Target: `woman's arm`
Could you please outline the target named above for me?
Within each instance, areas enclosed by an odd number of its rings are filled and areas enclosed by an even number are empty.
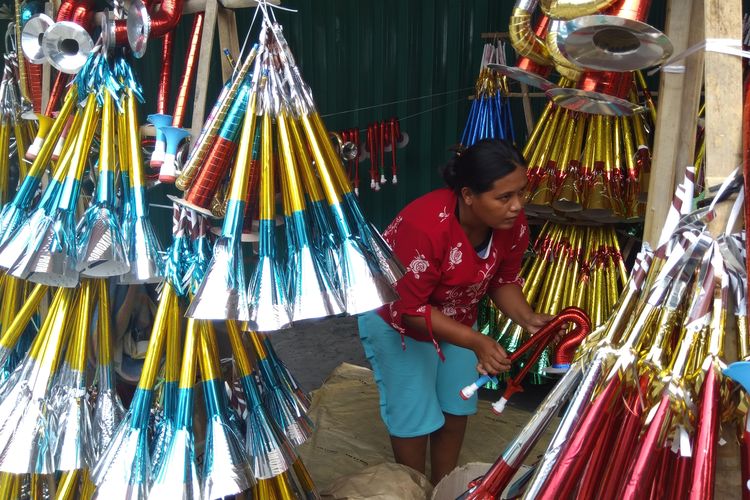
[[[506,352],[495,340],[476,331],[444,314],[435,307],[431,307],[431,321],[432,333],[435,339],[445,341],[474,351],[479,361],[478,370],[483,373],[487,372],[493,375],[510,370],[510,363]],[[428,327],[424,317],[407,314],[403,314],[402,322],[408,329],[428,334]]]

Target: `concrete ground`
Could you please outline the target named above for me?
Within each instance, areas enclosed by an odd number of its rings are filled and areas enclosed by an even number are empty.
[[[312,321],[273,334],[272,340],[275,350],[296,377],[304,391],[310,392],[320,387],[335,368],[345,362],[370,368],[363,351],[358,334],[356,317],[340,317],[323,320]],[[526,384],[524,393],[515,394],[508,404],[527,411],[533,411],[550,389],[552,384],[538,385]],[[495,400],[499,398],[499,391],[481,391],[480,398],[487,400]]]

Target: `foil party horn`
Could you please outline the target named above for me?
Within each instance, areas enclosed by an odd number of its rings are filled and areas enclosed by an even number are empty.
[[[268,85],[264,88],[263,113],[261,121],[261,155],[259,165],[260,170],[259,231],[259,240],[258,262],[250,278],[248,287],[249,319],[254,329],[262,331],[274,331],[290,326],[291,322],[284,271],[277,260],[275,230],[275,182],[276,168],[273,155],[273,139],[272,130],[273,98]]]
[[[249,316],[248,301],[245,288],[245,279],[241,245],[242,217],[246,200],[249,174],[248,169],[252,167],[248,156],[252,150],[255,137],[256,119],[256,107],[258,92],[266,83],[256,70],[254,74],[253,89],[249,97],[248,109],[245,114],[238,151],[233,171],[229,199],[227,203],[227,213],[222,226],[222,233],[214,245],[212,257],[198,289],[195,294],[187,311],[187,316],[202,319],[224,319],[247,320]]]
[[[122,497],[147,499],[148,490],[151,480],[151,467],[148,443],[148,428],[152,399],[160,360],[164,347],[170,314],[170,310],[177,302],[173,300],[174,290],[167,281],[162,290],[140,379],[129,409],[109,444],[100,455],[92,471],[91,479],[96,487],[94,498]]]
[[[21,474],[37,473],[50,474],[56,469],[52,450],[53,436],[47,420],[49,416],[46,411],[50,385],[61,355],[62,347],[68,329],[67,322],[73,309],[73,294],[71,290],[62,288],[57,290],[49,312],[42,327],[25,359],[22,363],[5,383],[0,410],[2,417],[0,428],[0,447],[4,451],[6,459],[0,462],[0,471]]]
[[[175,428],[169,439],[164,457],[154,464],[153,482],[149,491],[149,496],[154,498],[178,495],[182,498],[201,498],[201,489],[198,468],[196,461],[195,441],[193,431],[193,393],[196,376],[200,338],[200,333],[197,320],[189,318],[187,322],[182,362],[179,379],[178,400]]]
[[[97,106],[94,94],[89,92],[81,121],[80,128],[75,141],[64,181],[61,186],[57,199],[48,215],[42,217],[34,231],[35,236],[24,251],[24,255],[9,269],[9,273],[28,280],[54,286],[74,287],[78,282],[76,237],[75,233],[75,213],[82,178],[87,164],[89,148],[94,135],[97,117]]]
[[[178,188],[184,191],[190,186],[198,170],[199,165],[203,163],[207,154],[216,135],[239,91],[258,53],[258,47],[256,43],[250,51],[240,67],[236,69],[226,91],[221,93],[215,107],[217,112],[210,114],[193,146],[181,173],[175,183]]]
[[[107,281],[99,278],[96,282],[98,296],[97,317],[97,334],[96,338],[97,352],[97,375],[96,398],[93,406],[92,417],[94,452],[96,459],[100,456],[108,446],[125,414],[125,410],[119,395],[116,390],[112,357],[111,314]]]
[[[272,419],[267,413],[262,401],[262,397],[253,375],[253,368],[249,357],[242,342],[240,330],[236,322],[228,321],[226,325],[240,381],[248,403],[248,411],[245,434],[246,434],[245,449],[250,457],[253,474],[257,480],[269,479],[285,472],[289,469],[297,458],[291,445]]]
[[[73,85],[68,91],[61,109],[54,121],[47,136],[22,183],[12,201],[5,205],[0,213],[0,243],[12,236],[22,221],[41,180],[41,176],[51,157],[53,148],[59,137],[71,112],[75,106],[77,94],[77,86]]]
[[[251,469],[250,460],[240,440],[238,430],[230,423],[228,412],[232,411],[229,407],[219,366],[218,349],[212,324],[208,322],[201,322],[202,329],[199,356],[207,418],[202,485],[203,498],[218,498],[243,492],[252,487],[255,481]]]
[[[130,190],[129,195],[132,206],[131,212],[124,222],[125,227],[126,243],[128,250],[128,259],[131,264],[130,271],[120,276],[120,283],[127,284],[159,282],[163,277],[162,260],[160,256],[161,248],[148,215],[148,205],[146,201],[143,166],[141,154],[135,98],[136,94],[133,88],[137,86],[132,71],[129,66],[125,66],[124,73],[127,78],[127,87],[124,99],[125,117],[123,121],[126,128],[117,132],[124,135],[127,139],[124,145],[127,147]]]
[[[355,314],[376,308],[395,299],[395,292],[388,277],[394,278],[403,268],[392,255],[387,245],[363,218],[340,158],[336,153],[319,116],[314,107],[309,89],[300,76],[279,26],[273,25],[274,35],[281,46],[280,55],[285,73],[298,85],[292,86],[292,103],[299,111],[301,129],[311,151],[323,190],[338,233],[338,251],[339,279],[347,312]],[[350,224],[345,213],[347,209],[355,225]],[[379,252],[383,258],[373,258],[373,252]]]
[[[90,468],[93,464],[94,456],[93,432],[90,409],[86,388],[86,366],[91,320],[92,298],[94,286],[90,280],[85,280],[81,283],[78,299],[79,305],[66,351],[66,357],[50,391],[48,410],[51,414],[52,451],[55,470],[61,471],[72,471]]]
[[[312,423],[306,415],[306,408],[287,387],[280,383],[271,366],[267,353],[258,333],[252,331],[248,332],[257,360],[257,374],[261,379],[263,386],[263,401],[267,411],[293,446],[300,446],[310,437],[312,430]]]
[[[130,267],[119,222],[114,213],[114,181],[115,171],[114,136],[115,132],[114,105],[112,97],[106,89],[102,95],[103,104],[102,110],[96,202],[85,212],[78,229],[78,252],[76,269],[85,276],[102,277],[119,276],[129,271]]]
[[[251,82],[247,82],[239,88],[237,96],[229,109],[216,138],[206,156],[206,161],[201,167],[191,185],[186,191],[182,202],[187,206],[204,214],[210,215],[209,205],[228,169],[238,146],[236,141],[241,129],[248,102],[248,97],[251,87]]]

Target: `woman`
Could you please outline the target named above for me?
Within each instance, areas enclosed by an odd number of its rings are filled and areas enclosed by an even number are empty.
[[[365,352],[373,368],[380,395],[381,417],[389,430],[395,461],[424,473],[427,444],[430,443],[431,479],[434,485],[456,466],[466,427],[468,415],[476,413],[477,396],[465,401],[459,396],[460,389],[476,380],[477,372],[494,375],[510,369],[508,355],[494,340],[476,331],[477,304],[487,294],[502,312],[532,334],[548,322],[551,317],[534,313],[522,293],[520,272],[522,257],[529,243],[528,229],[523,210],[524,195],[527,182],[525,162],[516,148],[505,141],[487,139],[479,142],[455,157],[444,169],[443,176],[448,188],[438,189],[415,200],[403,209],[383,234],[397,256],[407,266],[407,272],[397,285],[399,300],[359,317],[359,329]]]

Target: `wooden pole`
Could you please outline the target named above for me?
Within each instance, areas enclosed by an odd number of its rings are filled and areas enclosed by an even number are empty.
[[[676,64],[684,66],[681,72],[678,66],[662,72],[660,80],[658,108],[651,172],[649,184],[643,239],[655,249],[670,206],[678,169],[684,175],[685,165],[677,165],[677,159],[680,151],[687,148],[682,141],[687,141],[694,144],[697,121],[697,98],[692,90],[696,85],[699,90],[702,82],[703,55],[699,53],[691,56],[684,61]],[[700,37],[703,30],[696,25],[702,26],[702,0],[669,0],[667,12],[666,32],[673,44],[675,53],[679,53],[687,49],[691,40],[691,31],[697,32],[692,38]],[[697,77],[691,82],[685,77],[689,73]],[[695,102],[686,103],[685,98],[693,98]],[[688,164],[694,163],[691,158]]]

